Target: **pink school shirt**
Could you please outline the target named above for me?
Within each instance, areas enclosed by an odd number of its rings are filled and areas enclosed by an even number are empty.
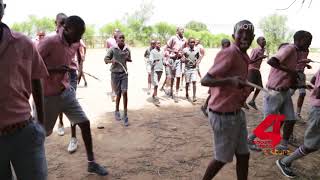
[[[240,76],[244,80],[247,78],[249,57],[246,53],[241,52],[239,48],[233,44],[227,48],[220,51],[215,58],[214,65],[209,69],[208,74],[212,75],[213,77],[218,79],[236,76]],[[243,105],[246,99],[246,91],[244,88],[240,88],[227,85],[223,87],[210,87],[210,91],[211,97],[208,104],[209,108],[214,111],[221,112],[233,112],[240,109]]]
[[[292,78],[287,72],[271,67],[267,84],[267,87],[273,89],[283,88],[286,89],[291,87],[294,80]],[[294,70],[296,69],[297,61],[297,50],[294,44],[290,44],[280,48],[274,57],[278,59],[280,63],[280,64],[284,65],[289,68],[289,69]]]
[[[110,48],[118,46],[117,45],[116,40],[112,37],[111,37],[107,39],[106,42],[106,48],[110,49]]]
[[[60,68],[64,66],[70,67],[73,59],[80,45],[79,43],[75,43],[70,46],[66,41],[63,36],[63,30],[58,34],[46,38],[40,42],[38,48],[39,52],[43,59],[48,69],[53,68]],[[60,95],[62,88],[68,88],[70,85],[68,73],[49,73],[51,75],[44,80],[44,92],[45,96],[49,96]]]
[[[47,77],[48,75],[45,65],[42,59],[31,40],[27,37],[19,33],[13,32],[4,24],[0,24],[3,28],[2,38],[0,42],[0,88],[0,129],[13,124],[27,120],[31,117],[31,108],[29,103],[29,99],[32,92],[32,80],[41,79]]]
[[[182,37],[184,38],[180,38],[178,35],[174,35],[176,36],[173,36],[168,40],[167,45],[168,48],[174,50],[183,50],[186,46],[186,42],[187,42],[186,38]]]
[[[320,69],[315,75],[316,79],[315,83],[315,87],[311,94],[310,98],[310,102],[311,106],[313,106],[320,107],[320,99],[316,99],[316,89],[320,88]]]
[[[296,68],[296,70],[300,71],[304,71],[305,67],[306,67],[307,63],[298,63],[301,62],[303,60],[307,59],[308,55],[309,55],[309,51],[298,51],[298,62]]]
[[[260,47],[256,48],[255,48],[251,51],[250,62],[255,60],[255,59],[264,55],[265,49],[263,49]],[[254,62],[256,63],[249,64],[249,69],[253,69],[260,70],[261,62],[262,64],[262,58],[261,60]]]

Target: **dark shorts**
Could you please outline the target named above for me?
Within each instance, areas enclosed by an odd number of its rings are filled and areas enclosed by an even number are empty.
[[[114,92],[115,90],[116,94],[120,94],[124,92],[127,92],[128,88],[128,74],[127,74],[123,72],[119,73],[113,72],[111,74],[111,78],[114,88]]]
[[[77,82],[78,78],[77,77],[77,70],[72,70],[69,72],[70,84],[74,89],[75,90],[77,90]]]
[[[249,69],[248,74],[248,81],[257,85],[261,87],[263,86],[262,81],[262,79],[260,71],[255,69]]]

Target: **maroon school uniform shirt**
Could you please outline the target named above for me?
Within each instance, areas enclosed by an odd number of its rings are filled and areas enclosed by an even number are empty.
[[[185,37],[181,38],[180,37],[179,35],[174,35],[176,36],[173,36],[169,39],[167,43],[167,47],[173,50],[178,50],[176,51],[181,50],[181,51],[186,47],[186,43],[187,41]]]
[[[265,49],[264,49],[260,47],[256,48],[255,48],[251,51],[250,60],[249,62],[251,62],[255,60],[255,59],[264,55]],[[254,62],[256,63],[249,64],[249,69],[261,70],[260,69],[262,62],[262,58],[261,60]]]
[[[57,34],[46,38],[40,42],[38,48],[39,52],[43,59],[48,69],[53,68],[60,68],[64,66],[70,67],[73,59],[77,51],[80,46],[80,43],[75,43],[71,45],[67,43],[63,36],[63,31],[61,31]],[[44,80],[44,92],[45,96],[51,96],[58,95],[63,91],[61,90],[70,86],[69,78],[68,73],[50,73],[49,77]]]
[[[312,92],[310,98],[310,102],[311,106],[313,106],[320,107],[320,99],[316,99],[316,91],[317,93],[316,89],[320,88],[320,69],[315,75],[316,79],[315,83],[315,87]]]
[[[285,89],[289,89],[293,84],[294,80],[287,72],[271,67],[267,84],[266,86],[269,88],[274,89],[278,89],[280,88]],[[280,48],[274,57],[278,59],[280,63],[281,64],[287,67],[291,70],[295,70],[297,65],[297,58],[298,58],[296,45],[292,44],[290,44],[284,46]]]
[[[30,95],[32,92],[32,80],[46,78],[48,74],[44,63],[41,57],[37,51],[32,41],[27,37],[21,34],[12,31],[4,24],[0,22],[0,25],[3,29],[2,39],[0,41],[0,88],[0,129],[12,124],[18,123],[27,120],[31,117],[31,108],[29,102]]]
[[[220,51],[216,56],[213,66],[209,69],[208,74],[212,75],[215,78],[219,79],[228,77],[239,76],[244,80],[247,78],[249,57],[246,53],[241,52],[239,48],[233,44],[227,48]],[[208,103],[208,106],[211,110],[219,112],[233,112],[239,110],[243,105],[245,101],[247,96],[247,92],[245,88],[240,88],[228,85],[223,87],[210,87],[210,91],[211,97]]]
[[[300,62],[307,59],[309,54],[309,50],[306,51],[298,51],[297,54],[298,58],[298,62],[296,68],[296,70],[304,72],[305,68],[307,65],[307,63],[302,63]]]

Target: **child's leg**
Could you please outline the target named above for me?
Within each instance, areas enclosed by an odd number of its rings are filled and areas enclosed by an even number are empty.
[[[63,113],[60,113],[58,117],[59,120],[57,133],[59,136],[63,136],[65,132],[64,131],[63,117]]]
[[[239,155],[241,154],[236,154],[237,163],[236,164],[237,180],[247,180],[248,178],[249,159],[250,155],[249,154]]]
[[[148,73],[148,94],[150,94],[151,86],[151,73]]]
[[[123,73],[119,76],[121,76],[121,91],[123,95],[123,99],[124,115],[124,125],[127,126],[129,125],[128,122],[127,108],[128,102],[128,75],[124,73]]]
[[[212,180],[215,176],[226,163],[218,161],[214,159],[209,163],[209,164],[206,170],[205,174],[203,178],[203,180]]]
[[[186,88],[185,86],[186,94],[186,98],[189,99],[188,88],[189,90],[189,84],[191,83],[186,82]]]
[[[87,155],[88,165],[88,171],[103,176],[107,175],[108,173],[105,168],[104,168],[95,162],[95,160],[93,151],[92,134],[91,136],[90,122],[87,117],[75,96],[75,95],[71,93],[76,93],[73,91],[69,91],[66,95],[63,100],[64,106],[65,104],[63,111],[71,122],[71,123],[76,124],[80,127],[82,136],[84,142]]]
[[[170,96],[173,96],[173,90],[174,80],[174,76],[171,77],[170,91]]]
[[[64,127],[63,120],[63,113],[60,113],[59,116],[59,127]]]
[[[196,96],[196,81],[191,82],[193,83],[193,97],[195,100]]]
[[[283,124],[283,137],[279,146],[276,147],[277,150],[288,150],[288,142],[293,133],[295,122],[296,124],[296,119],[294,111],[293,103],[292,100],[291,93],[289,90],[285,93],[282,93],[282,100],[283,98],[282,108],[279,109],[280,114],[286,115],[285,116],[286,118]]]
[[[71,123],[71,136],[72,138],[76,138],[76,125]]]
[[[121,93],[117,93],[116,100],[116,107],[115,111],[118,112],[119,112],[119,108],[121,97]]]
[[[305,131],[304,140],[304,144],[302,145],[297,149],[291,155],[281,159],[276,162],[278,167],[279,167],[284,175],[291,177],[295,177],[295,174],[290,167],[293,162],[319,149],[320,149],[320,129],[318,125],[320,120],[319,118],[320,114],[320,108],[318,107],[312,107],[310,112],[309,115],[308,122],[308,126]]]
[[[180,77],[177,77],[176,80],[177,80],[176,83],[176,92],[178,92],[180,87]]]
[[[123,98],[124,112],[124,117],[127,117],[127,111],[128,97],[127,91],[126,91],[124,92],[123,93]]]
[[[304,100],[305,96],[306,96],[306,92],[304,88],[300,88],[299,91],[299,95],[297,103],[297,115],[298,115],[300,116]]]
[[[181,92],[182,90],[184,83],[183,85],[184,81],[185,75],[186,74],[182,73],[181,77]],[[180,87],[180,83],[179,86]],[[180,88],[179,88],[179,89],[180,89]]]
[[[253,94],[252,101],[255,101],[260,92],[260,90],[259,89],[255,89],[254,96]]]
[[[87,87],[87,83],[86,78],[84,73],[82,73],[83,81],[84,79],[85,85],[83,86]]]

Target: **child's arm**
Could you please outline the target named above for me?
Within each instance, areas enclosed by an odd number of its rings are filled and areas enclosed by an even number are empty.
[[[216,78],[211,75],[207,73],[203,79],[201,81],[201,85],[204,86],[210,87],[225,86],[232,85],[230,86],[238,87],[240,88],[245,86],[246,85],[244,80],[237,76],[232,77],[220,78]]]
[[[256,62],[261,60],[267,57],[266,55],[262,55],[264,56],[260,56],[250,61],[249,64],[251,64],[256,63]]]
[[[274,68],[284,71],[290,74],[295,77],[297,77],[297,72],[296,70],[292,70],[285,66],[279,63],[281,62],[277,59],[277,58],[273,57],[268,60],[268,64]]]
[[[42,83],[40,79],[35,79],[37,80],[32,80],[32,94],[36,107],[37,112],[38,122],[43,125],[44,123],[45,118],[44,111],[44,105],[43,90]]]
[[[129,51],[128,49],[128,53],[126,57],[126,61],[128,62],[132,62],[131,55],[130,49]]]
[[[110,49],[108,49],[107,53],[104,59],[105,63],[107,64],[111,63],[114,64],[115,62],[115,60],[113,60],[113,52],[112,48]]]

